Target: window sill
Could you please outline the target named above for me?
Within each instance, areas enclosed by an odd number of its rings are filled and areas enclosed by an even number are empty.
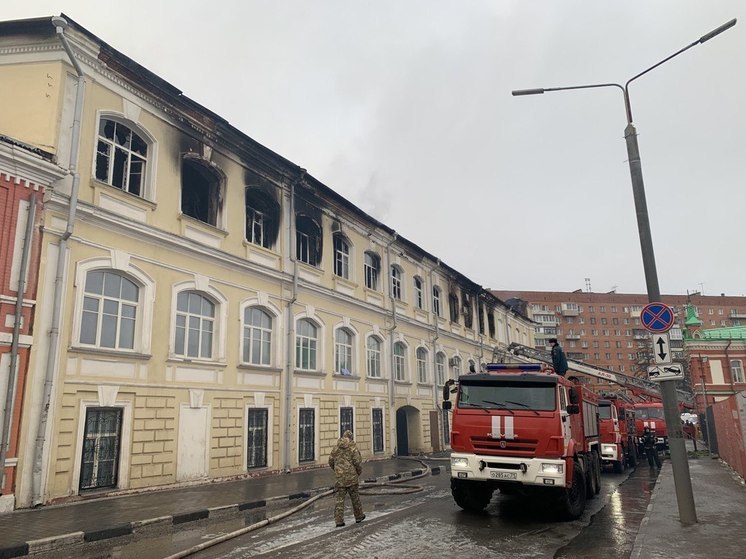
[[[284,369],[276,367],[262,365],[258,365],[247,363],[241,363],[236,366],[237,369],[242,370],[250,370],[256,372],[281,373]]]
[[[345,375],[338,373],[332,373],[332,377],[336,379],[342,379],[359,380],[361,379],[360,375],[354,375],[356,374],[349,375]]]
[[[172,363],[177,363],[189,365],[206,366],[224,368],[227,366],[227,363],[223,361],[218,361],[195,358],[186,358],[178,356],[170,355],[167,360],[167,362]]]
[[[419,387],[428,388],[432,388],[432,383],[424,382],[417,382],[417,386]]]
[[[395,385],[408,386],[412,386],[413,383],[409,381],[395,380],[394,379],[394,383]]]
[[[376,377],[366,376],[366,381],[378,382],[385,383],[383,382],[388,382],[388,379],[381,377]]]
[[[127,357],[136,360],[141,360],[145,361],[151,359],[152,355],[150,354],[145,354],[128,350],[119,350],[94,347],[78,346],[77,345],[68,347],[68,352],[75,353],[90,354],[95,355],[116,357],[118,358]]]
[[[296,369],[293,371],[295,375],[303,375],[319,377],[325,377],[327,373],[323,372],[314,370],[308,370]]]
[[[91,176],[90,184],[97,196],[102,192],[115,197],[119,200],[129,204],[133,204],[140,209],[147,210],[155,210],[157,207],[157,203],[142,196],[133,194],[116,187],[100,181]]]
[[[213,235],[220,236],[224,238],[228,236],[229,232],[221,228],[202,221],[186,214],[180,213],[177,219],[182,222],[182,229],[187,225],[192,226],[196,226],[205,232]]]

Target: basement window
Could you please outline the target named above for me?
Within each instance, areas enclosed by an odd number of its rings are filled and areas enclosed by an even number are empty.
[[[182,161],[181,209],[182,213],[212,226],[218,227],[220,215],[222,208],[222,197],[221,192],[222,178],[217,168],[208,161],[196,156],[187,154]]]

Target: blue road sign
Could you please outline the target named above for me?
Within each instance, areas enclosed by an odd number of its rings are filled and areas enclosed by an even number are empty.
[[[641,322],[645,329],[654,333],[660,333],[669,331],[674,323],[675,316],[673,310],[666,304],[659,302],[654,302],[647,305],[642,309],[640,317]]]

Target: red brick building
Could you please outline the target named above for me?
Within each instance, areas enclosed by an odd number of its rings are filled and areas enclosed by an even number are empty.
[[[33,325],[40,252],[40,225],[44,189],[63,175],[53,163],[49,154],[4,137],[0,137],[0,473],[4,474],[0,483],[0,512],[13,509],[15,477],[18,457],[17,447],[23,398],[26,382],[29,356],[32,345]]]
[[[701,419],[701,427],[704,437],[711,441],[711,449],[715,452],[742,476],[746,478],[746,371],[746,326],[709,329],[696,316],[691,308],[685,324],[685,350],[688,357],[692,385],[695,395],[697,412]]]
[[[648,303],[647,294],[598,293],[579,290],[571,292],[492,290],[493,294],[509,304],[514,304],[540,325],[536,332],[536,347],[548,349],[548,339],[554,337],[558,339],[569,357],[619,372],[644,377],[651,359],[650,336],[640,323],[640,311]],[[746,325],[746,297],[728,296],[706,296],[695,293],[690,295],[663,295],[662,300],[676,311],[677,321],[670,334],[674,359],[684,360],[682,329],[685,319],[686,306],[689,301],[702,320],[704,328],[720,328]]]

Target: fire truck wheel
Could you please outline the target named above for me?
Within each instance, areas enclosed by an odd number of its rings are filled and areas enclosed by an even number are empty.
[[[586,485],[582,468],[576,460],[573,471],[572,487],[561,490],[557,503],[558,512],[561,519],[566,520],[575,520],[581,516],[586,504]]]
[[[492,494],[486,483],[474,482],[466,482],[452,478],[451,483],[452,496],[459,507],[467,511],[480,512],[484,510],[491,500]]]

